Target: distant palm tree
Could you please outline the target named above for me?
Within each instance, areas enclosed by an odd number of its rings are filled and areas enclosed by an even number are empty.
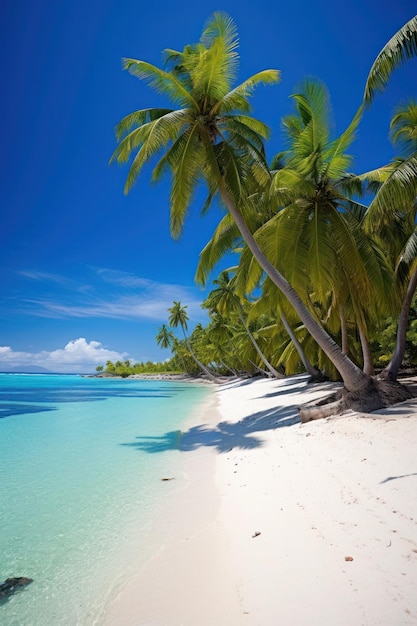
[[[246,321],[242,304],[234,289],[234,280],[229,277],[229,273],[226,270],[221,272],[218,278],[212,282],[217,287],[211,291],[202,306],[212,311],[216,311],[225,317],[232,312],[236,312],[239,318],[241,323],[247,334],[259,357],[272,376],[276,378],[284,378],[284,376],[273,367],[263,353],[258,344]]]
[[[173,306],[167,310],[170,314],[169,321],[169,325],[174,328],[181,327],[187,347],[191,356],[200,369],[214,382],[220,382],[206,366],[198,359],[193,350],[187,335],[186,332],[188,325],[189,318],[187,312],[186,313],[187,306],[182,306],[179,301],[174,301]]]
[[[172,345],[174,340],[174,336],[173,332],[169,330],[167,326],[164,323],[156,336],[157,343],[161,348],[166,349],[170,348]]]

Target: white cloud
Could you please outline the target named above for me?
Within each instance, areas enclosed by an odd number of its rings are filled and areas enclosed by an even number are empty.
[[[51,371],[59,373],[86,373],[94,371],[97,365],[104,365],[107,360],[115,361],[120,360],[126,360],[128,353],[121,353],[107,349],[99,342],[94,340],[89,342],[84,338],[79,338],[70,341],[62,348],[51,351],[43,351],[36,353],[14,351],[10,346],[0,346],[0,370],[13,370],[13,368],[27,368],[29,371],[32,366],[39,366]]]

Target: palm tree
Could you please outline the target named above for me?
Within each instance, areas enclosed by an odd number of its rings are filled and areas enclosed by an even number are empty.
[[[417,174],[408,181],[402,181],[404,166],[408,167],[413,160],[417,166],[417,104],[412,100],[406,104],[398,107],[391,121],[390,129],[393,142],[399,147],[402,156],[389,165],[364,175],[364,179],[377,184],[378,190],[374,199],[370,204],[365,220],[365,225],[369,231],[380,238],[390,252],[395,270],[399,287],[402,294],[402,302],[398,320],[397,337],[395,349],[392,358],[381,374],[381,378],[396,381],[404,357],[409,314],[412,301],[417,285],[417,228],[415,222],[417,211]]]
[[[270,363],[265,356],[259,346],[245,319],[244,310],[241,302],[234,289],[234,281],[229,276],[229,272],[225,270],[212,282],[217,287],[211,291],[202,306],[211,311],[217,311],[220,315],[225,316],[231,312],[236,312],[242,325],[246,332],[259,357],[272,376],[276,378],[283,378],[284,376],[277,371]]]
[[[372,101],[376,92],[381,91],[386,87],[392,72],[404,62],[409,59],[417,55],[417,16],[415,16],[404,25],[387,43],[377,56],[370,70],[366,83],[364,95],[364,101],[369,105]]]
[[[170,197],[171,219],[171,232],[176,238],[180,235],[195,186],[203,179],[208,187],[207,207],[217,193],[232,216],[244,240],[261,267],[289,300],[307,329],[340,372],[347,392],[345,403],[351,391],[355,407],[365,401],[367,410],[381,406],[386,400],[381,397],[375,382],[347,357],[310,312],[294,289],[260,249],[244,217],[246,199],[257,184],[261,189],[270,182],[270,175],[265,159],[263,140],[269,135],[266,126],[249,115],[250,107],[248,98],[259,83],[272,84],[278,82],[279,74],[277,70],[266,70],[256,74],[233,89],[232,85],[238,69],[237,34],[232,18],[216,12],[206,26],[199,43],[185,47],[182,52],[167,51],[167,71],[143,61],[125,58],[123,66],[140,79],[148,80],[156,90],[168,96],[179,105],[179,109],[144,109],[130,114],[121,121],[116,130],[119,143],[111,159],[126,163],[135,154],[128,173],[125,189],[127,193],[139,175],[143,165],[159,153],[165,151],[153,170],[153,180],[158,180],[168,168],[172,174],[172,184]],[[333,146],[335,160],[341,147],[340,142]],[[349,130],[343,139],[344,143],[353,131]]]
[[[391,128],[395,129],[393,135],[394,140],[406,140],[406,145],[414,145],[407,158],[384,168],[380,168],[370,175],[383,183],[369,209],[368,216],[368,228],[373,228],[376,222],[375,216],[383,216],[383,226],[386,221],[386,208],[395,206],[397,211],[408,210],[413,206],[415,218],[415,202],[417,191],[416,107],[413,102],[408,107],[398,111],[391,123]],[[375,60],[369,73],[365,87],[364,102],[369,105],[378,91],[383,91],[388,83],[391,73],[405,61],[417,55],[417,16],[414,16],[388,41]],[[417,285],[417,267],[410,278],[405,294],[399,318],[396,347],[392,359],[381,375],[391,380],[396,380],[403,359],[405,348],[405,338],[411,301]],[[405,246],[402,261],[409,263],[411,258],[416,257],[416,234],[413,229]]]
[[[165,323],[163,324],[156,336],[157,343],[161,348],[166,349],[170,348],[172,345],[174,340],[174,336],[173,332],[169,330]]]
[[[186,345],[193,359],[200,369],[214,382],[220,382],[204,364],[196,357],[186,333],[188,326],[189,317],[186,311],[187,306],[182,306],[179,301],[174,301],[173,306],[167,310],[170,314],[169,321],[169,325],[174,328],[181,327]]]

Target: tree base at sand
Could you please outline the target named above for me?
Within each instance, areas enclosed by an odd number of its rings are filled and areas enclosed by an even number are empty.
[[[342,414],[346,411],[351,410],[363,413],[367,413],[399,403],[409,399],[414,396],[408,388],[397,381],[393,381],[370,377],[366,389],[359,391],[349,391],[344,387],[340,389],[336,392],[318,402],[316,401],[298,407],[300,418],[303,423],[322,418]]]

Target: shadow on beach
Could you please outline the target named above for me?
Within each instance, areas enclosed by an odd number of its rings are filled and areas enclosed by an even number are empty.
[[[205,424],[194,426],[185,431],[178,430],[168,432],[161,436],[150,437],[138,436],[135,441],[121,444],[151,454],[160,453],[172,450],[177,450],[188,452],[204,447],[210,447],[221,453],[227,452],[234,448],[249,449],[262,447],[263,443],[262,439],[256,436],[256,433],[291,426],[300,422],[298,407],[303,400],[303,395],[307,391],[320,391],[320,396],[324,396],[334,391],[342,383],[324,382],[308,385],[309,376],[304,373],[287,378],[274,381],[267,378],[260,380],[259,394],[247,401],[249,406],[252,401],[258,402],[262,399],[284,396],[294,396],[292,405],[278,405],[261,411],[250,413],[238,422],[221,421],[214,427],[210,427]],[[253,383],[253,379],[240,379],[230,381],[224,384],[224,388],[236,390],[240,388]],[[264,379],[266,386],[266,393],[262,394],[262,383]],[[271,382],[276,382],[276,389],[271,390]]]
[[[202,447],[213,447],[220,453],[229,452],[232,448],[251,449],[260,447],[264,444],[261,439],[255,436],[254,433],[290,426],[300,422],[296,405],[281,407],[266,410],[251,414],[237,423],[222,421],[213,428],[203,425],[194,426],[186,431],[170,431],[159,437],[148,437],[138,436],[134,442],[120,444],[152,454],[175,450],[186,452],[192,451]]]

